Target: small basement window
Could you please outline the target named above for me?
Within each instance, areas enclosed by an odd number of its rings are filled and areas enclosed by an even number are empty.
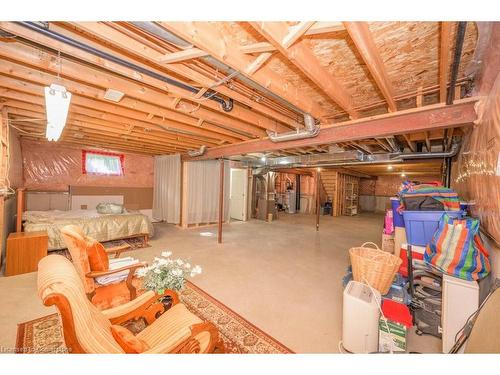
[[[82,171],[84,174],[88,174],[112,176],[120,176],[124,175],[124,170],[123,166],[124,162],[124,154],[118,154],[94,151],[88,151],[82,150]]]

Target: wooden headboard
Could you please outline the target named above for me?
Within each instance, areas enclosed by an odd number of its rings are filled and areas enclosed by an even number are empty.
[[[145,210],[152,209],[153,203],[153,187],[103,187],[81,186],[70,186],[70,194],[72,197],[77,196],[123,196],[123,203],[125,208],[132,210]],[[76,209],[80,207],[72,207]]]

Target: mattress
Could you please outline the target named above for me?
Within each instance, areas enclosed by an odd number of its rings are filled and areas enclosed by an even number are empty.
[[[49,250],[54,250],[67,248],[61,236],[60,229],[66,225],[76,225],[82,228],[83,232],[88,236],[93,238],[101,242],[140,235],[144,235],[153,236],[153,226],[149,217],[138,212],[127,212],[120,214],[100,214],[95,210],[75,210],[67,211],[52,210],[48,211],[27,211],[23,213],[24,229],[26,232],[39,231],[47,231],[49,240],[48,247]]]

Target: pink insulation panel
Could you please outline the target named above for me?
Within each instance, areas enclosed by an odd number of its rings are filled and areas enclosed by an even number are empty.
[[[472,213],[480,218],[482,227],[491,235],[496,242],[500,245],[500,74],[498,74],[490,94],[485,100],[481,101],[478,111],[479,120],[471,132],[464,137],[464,144],[452,171],[452,187],[456,189],[461,198],[475,203],[472,207]]]
[[[154,178],[154,157],[129,153],[124,153],[124,176],[109,176],[82,174],[82,150],[92,150],[92,148],[87,148],[63,146],[55,142],[43,142],[21,139],[24,173],[24,186],[30,190],[53,191],[67,191],[69,186],[138,187],[152,187]],[[113,151],[111,150],[97,150],[101,151]]]

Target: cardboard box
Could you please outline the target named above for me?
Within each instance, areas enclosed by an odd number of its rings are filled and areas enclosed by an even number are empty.
[[[388,234],[382,233],[382,250],[389,253],[393,254],[395,249],[395,245],[394,236],[393,234]]]
[[[388,319],[380,318],[379,323],[379,352],[390,352],[392,344],[392,352],[406,352],[406,344],[407,330],[406,326]]]

